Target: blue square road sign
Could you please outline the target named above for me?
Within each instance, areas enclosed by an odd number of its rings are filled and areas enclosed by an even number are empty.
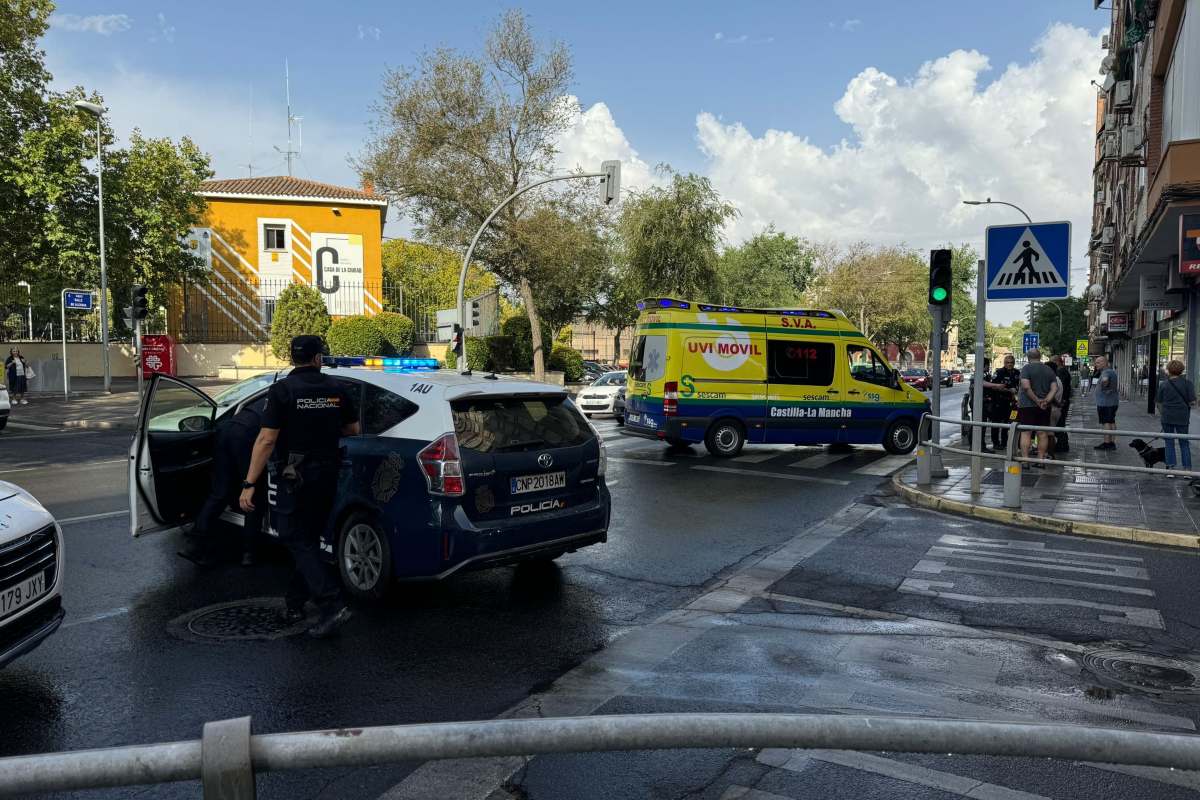
[[[1065,298],[1070,295],[1069,274],[1070,252],[1070,221],[1044,223],[990,226],[986,229],[986,299],[996,301]]]
[[[1022,347],[1022,352],[1027,353],[1031,350],[1040,347],[1040,334],[1036,332],[1026,332],[1023,334]]]
[[[64,308],[72,310],[85,310],[90,311],[93,307],[93,300],[91,292],[75,291],[68,291],[64,293]]]

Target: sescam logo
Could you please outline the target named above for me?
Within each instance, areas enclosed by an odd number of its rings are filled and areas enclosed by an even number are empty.
[[[751,355],[762,356],[758,346],[751,343],[749,334],[744,331],[723,331],[715,342],[689,342],[689,350],[700,353],[708,366],[715,370],[725,372],[737,370],[746,362]],[[698,322],[709,325],[717,325],[722,324],[717,317],[701,313],[697,317]],[[731,317],[726,317],[726,324],[737,325],[738,321]]]
[[[566,504],[562,501],[557,499],[550,499],[535,503],[529,503],[510,507],[510,516],[534,513],[564,508]]]

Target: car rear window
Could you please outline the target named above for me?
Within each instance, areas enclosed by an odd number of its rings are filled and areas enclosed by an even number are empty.
[[[460,448],[480,453],[509,452],[574,446],[586,443],[594,438],[591,428],[566,397],[551,397],[509,397],[473,398],[455,401],[451,405],[455,430]]]

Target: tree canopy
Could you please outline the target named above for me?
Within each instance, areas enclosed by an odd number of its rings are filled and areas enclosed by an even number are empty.
[[[721,255],[717,263],[717,276],[720,302],[734,305],[766,307],[790,306],[800,303],[814,272],[816,256],[810,245],[799,237],[786,235],[772,225],[740,245],[727,248]]]

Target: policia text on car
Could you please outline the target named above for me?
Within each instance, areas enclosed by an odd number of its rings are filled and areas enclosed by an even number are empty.
[[[349,395],[337,381],[320,373],[324,342],[317,336],[299,336],[291,341],[291,357],[295,367],[286,378],[275,383],[268,392],[262,428],[255,444],[240,500],[241,509],[250,513],[254,507],[254,486],[266,468],[271,527],[294,558],[294,573],[286,593],[286,615],[297,622],[304,617],[303,603],[311,599],[320,611],[320,618],[308,631],[317,638],[329,635],[351,615],[340,596],[339,583],[319,555],[319,538],[334,504],[341,459],[339,437],[359,434],[358,414]]]

